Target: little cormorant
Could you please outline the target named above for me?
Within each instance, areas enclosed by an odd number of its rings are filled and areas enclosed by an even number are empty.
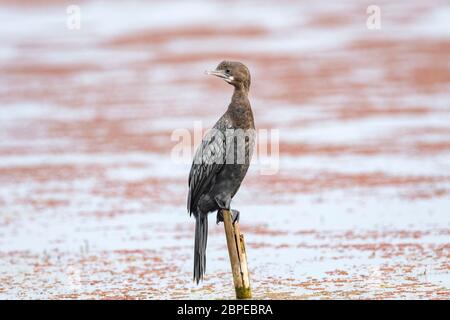
[[[194,268],[193,277],[197,284],[202,279],[205,272],[206,260],[206,250],[208,230],[208,213],[217,211],[217,222],[222,221],[222,209],[231,210],[235,222],[239,217],[239,211],[230,209],[230,202],[238,190],[247,172],[254,147],[255,131],[253,115],[248,96],[250,85],[250,73],[248,68],[240,62],[224,61],[219,64],[215,70],[206,73],[221,78],[235,88],[226,112],[221,116],[212,129],[203,139],[195,154],[189,176],[189,191],[187,203],[188,212],[196,218],[194,253]]]

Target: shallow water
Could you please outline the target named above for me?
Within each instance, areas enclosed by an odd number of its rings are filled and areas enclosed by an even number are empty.
[[[266,2],[254,10],[255,3],[232,1],[177,3],[169,1],[135,2],[81,2],[82,30],[72,32],[65,27],[65,3],[43,0],[32,6],[8,0],[0,6],[0,220],[0,299],[39,298],[153,299],[157,298],[218,299],[235,297],[222,225],[216,226],[211,214],[205,281],[198,287],[191,282],[194,220],[185,211],[189,162],[171,162],[172,130],[184,128],[192,132],[196,120],[209,128],[225,109],[231,90],[227,85],[202,73],[224,59],[242,60],[252,71],[251,99],[258,129],[279,129],[280,145],[279,171],[274,175],[260,175],[268,158],[256,158],[233,205],[241,211],[241,230],[245,233],[253,292],[256,299],[397,299],[401,298],[450,299],[450,66],[447,59],[450,53],[449,5],[444,1],[412,1],[404,2],[378,1],[382,11],[382,30],[375,31],[366,29],[366,2],[348,1],[338,4],[285,1],[288,7]]]

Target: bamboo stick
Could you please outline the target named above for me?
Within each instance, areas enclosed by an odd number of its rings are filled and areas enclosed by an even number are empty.
[[[228,250],[229,254],[233,277],[236,294],[237,299],[247,299],[252,297],[248,269],[246,252],[245,247],[244,236],[240,233],[238,221],[233,224],[231,212],[227,210],[223,210],[223,218]]]

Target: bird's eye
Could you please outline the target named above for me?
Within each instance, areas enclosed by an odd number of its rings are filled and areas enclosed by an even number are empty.
[[[230,73],[230,69],[226,69],[225,71],[228,75]]]

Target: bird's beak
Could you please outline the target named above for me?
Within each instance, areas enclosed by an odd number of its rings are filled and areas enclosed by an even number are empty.
[[[228,82],[232,81],[233,79],[233,77],[226,74],[225,71],[219,70],[215,70],[213,71],[205,71],[205,74],[209,75],[213,75],[223,79]]]

